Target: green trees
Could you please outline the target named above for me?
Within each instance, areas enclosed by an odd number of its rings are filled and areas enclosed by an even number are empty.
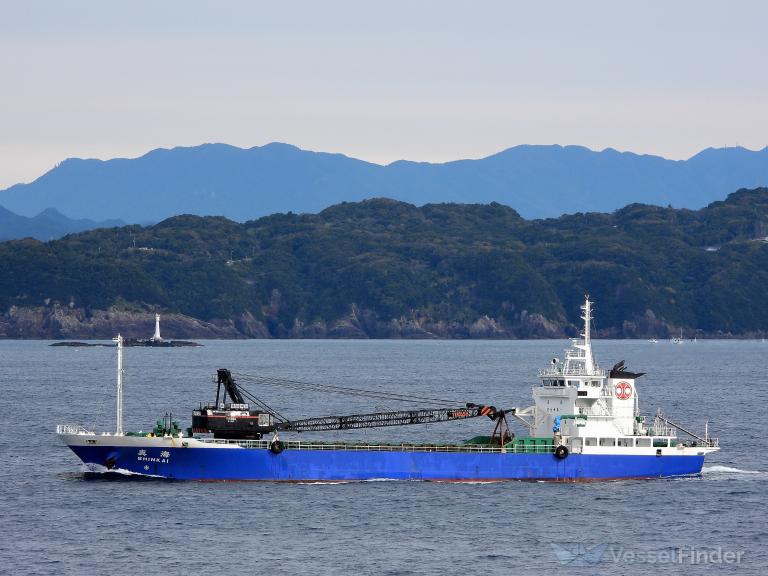
[[[204,320],[228,320],[247,314],[264,323],[273,335],[293,335],[294,323],[330,325],[351,313],[352,307],[366,314],[364,329],[369,336],[387,336],[389,323],[403,317],[423,318],[426,327],[447,326],[438,336],[466,336],[470,325],[486,316],[498,324],[506,336],[527,336],[524,319],[540,314],[552,335],[573,330],[584,293],[591,293],[599,308],[598,330],[621,337],[686,327],[710,333],[768,331],[768,241],[768,188],[740,191],[699,211],[632,205],[611,214],[574,214],[555,219],[526,221],[510,208],[498,204],[482,205],[435,204],[418,207],[386,199],[340,204],[315,215],[280,214],[240,224],[218,217],[179,216],[150,227],[131,226],[90,231],[47,243],[28,240],[0,243],[0,308],[62,305],[101,310],[117,303],[173,311]]]

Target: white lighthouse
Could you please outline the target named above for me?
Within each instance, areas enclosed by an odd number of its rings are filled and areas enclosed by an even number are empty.
[[[155,318],[156,320],[155,325],[155,329],[154,334],[151,339],[154,342],[158,342],[162,341],[162,339],[160,331],[160,315],[156,313]]]

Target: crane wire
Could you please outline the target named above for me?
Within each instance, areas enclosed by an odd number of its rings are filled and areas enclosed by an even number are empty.
[[[261,400],[249,391],[239,386],[239,390],[244,397],[250,401],[256,404],[261,408],[270,413],[278,419],[284,421],[288,421],[288,419],[273,408]]]
[[[250,375],[241,373],[233,373],[233,377],[239,380],[258,385],[275,386],[298,390],[343,394],[352,396],[365,397],[410,403],[436,402],[448,404],[466,404],[461,401],[415,395],[408,395],[391,392],[378,392],[371,390],[317,383],[311,383],[288,379],[272,377]]]

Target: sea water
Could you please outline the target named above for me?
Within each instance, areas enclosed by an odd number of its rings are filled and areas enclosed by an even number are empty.
[[[573,484],[514,482],[466,484],[411,482],[363,482],[339,484],[211,483],[144,480],[86,475],[80,462],[54,435],[56,423],[79,423],[96,430],[113,430],[115,405],[115,350],[111,348],[56,348],[43,341],[0,341],[0,574],[252,574],[287,575],[390,574],[632,574],[659,571],[672,574],[768,574],[767,525],[768,458],[764,432],[768,405],[768,345],[759,341],[704,341],[683,343],[597,340],[593,350],[605,369],[623,358],[631,371],[648,372],[637,383],[642,412],[650,417],[660,405],[669,417],[702,433],[707,420],[711,436],[719,436],[722,451],[708,457],[702,475],[694,478]],[[202,348],[131,348],[125,350],[125,430],[148,430],[168,411],[187,428],[194,407],[215,397],[214,371],[222,366],[234,372],[496,405],[500,408],[529,406],[537,368],[545,366],[567,346],[566,341],[205,341]],[[361,397],[252,386],[248,390],[289,418],[419,407]],[[456,442],[491,431],[492,421],[480,418],[461,422],[344,432],[301,434],[301,438],[422,442]]]

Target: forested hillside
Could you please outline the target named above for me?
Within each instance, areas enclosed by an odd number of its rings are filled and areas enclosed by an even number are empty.
[[[596,330],[605,337],[665,337],[683,327],[688,336],[759,335],[768,331],[768,189],[741,190],[699,211],[631,205],[610,214],[578,214],[543,220],[526,220],[503,205],[430,204],[420,207],[385,199],[339,204],[314,215],[279,214],[240,224],[220,217],[177,216],[150,227],[131,226],[95,230],[44,243],[33,240],[0,243],[0,337],[109,337],[118,329],[129,335],[151,335],[151,311],[163,311],[174,337],[552,337],[575,333],[581,299],[588,292],[596,302]]]

